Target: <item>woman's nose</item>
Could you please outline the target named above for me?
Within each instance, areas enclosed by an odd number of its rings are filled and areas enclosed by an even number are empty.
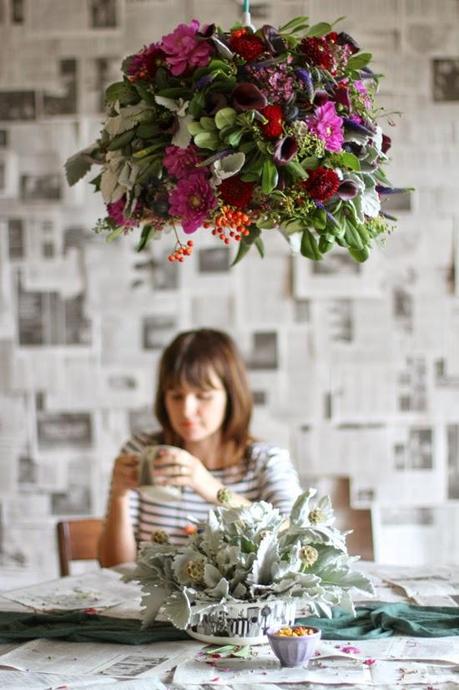
[[[194,415],[196,411],[197,407],[197,399],[195,395],[191,394],[185,396],[183,403],[183,410],[185,417],[190,417]]]

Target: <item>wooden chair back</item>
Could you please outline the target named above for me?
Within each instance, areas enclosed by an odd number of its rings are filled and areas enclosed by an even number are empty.
[[[65,576],[70,574],[70,565],[71,561],[82,560],[93,560],[97,559],[97,551],[99,538],[102,530],[103,520],[99,518],[87,518],[57,522],[57,529],[58,551],[59,557],[60,575]]]
[[[338,529],[346,531],[353,530],[347,537],[346,542],[350,555],[359,555],[364,560],[374,560],[374,552],[371,513],[370,509],[359,509],[351,507],[350,500],[350,478],[345,476],[317,475],[301,475],[302,486],[306,488],[311,487],[317,488],[319,496],[329,495],[333,506],[336,519],[335,524]]]

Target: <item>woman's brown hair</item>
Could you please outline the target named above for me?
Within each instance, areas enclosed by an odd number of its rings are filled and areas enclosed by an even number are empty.
[[[249,441],[249,428],[252,411],[252,397],[249,387],[245,366],[240,353],[233,339],[224,332],[211,329],[198,329],[181,333],[170,343],[164,351],[159,363],[157,389],[154,409],[156,416],[162,427],[164,442],[179,446],[182,442],[171,426],[165,403],[165,391],[185,384],[198,389],[208,389],[213,387],[211,374],[216,373],[224,386],[227,396],[226,410],[222,428],[222,444],[228,448],[232,448],[231,459],[240,458],[243,454]]]

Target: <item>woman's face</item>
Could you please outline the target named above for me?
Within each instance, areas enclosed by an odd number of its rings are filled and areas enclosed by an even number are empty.
[[[209,379],[213,388],[199,389],[183,384],[178,387],[168,389],[165,394],[165,403],[171,426],[176,433],[186,442],[197,442],[205,440],[217,432],[222,426],[226,412],[227,394],[220,378],[213,371]]]

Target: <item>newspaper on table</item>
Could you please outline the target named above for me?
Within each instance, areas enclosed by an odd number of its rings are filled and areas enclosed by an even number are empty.
[[[409,599],[418,605],[459,607],[459,567],[452,565],[440,565],[429,568],[423,568],[422,577],[418,575],[415,569],[404,567],[397,568],[391,565],[385,572],[384,567],[378,571],[383,580],[396,587],[400,588]]]
[[[139,609],[140,593],[138,586],[133,583],[126,583],[122,582],[119,574],[107,569],[102,569],[93,573],[89,573],[79,576],[72,576],[3,593],[3,597],[33,609],[43,611],[62,611],[92,609],[105,609],[122,604],[124,610],[128,605],[132,610]]]
[[[160,642],[135,646],[111,643],[78,643],[54,640],[35,639],[0,657],[0,669],[7,669],[25,672],[73,675],[92,675],[97,674],[114,678],[132,678],[143,677],[164,678],[179,661],[195,655],[203,644],[191,641],[179,642]]]
[[[65,688],[69,690],[100,690],[98,689],[107,690],[110,688],[119,688],[119,681],[112,677],[98,676],[87,676],[87,677],[68,675],[62,675],[39,673],[32,673],[17,671],[3,671],[0,675],[0,690],[25,690],[57,690]],[[151,678],[143,680],[139,679],[123,681],[122,686],[123,690],[166,690],[166,686],[158,679]]]

